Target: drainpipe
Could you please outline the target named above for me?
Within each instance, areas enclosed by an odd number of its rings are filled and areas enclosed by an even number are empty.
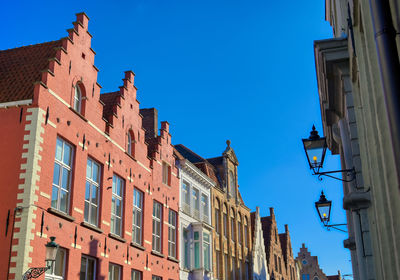
[[[397,173],[398,187],[400,190],[400,78],[400,66],[395,37],[396,32],[393,26],[389,2],[388,0],[369,0],[374,32],[381,78],[387,113],[388,117],[395,163]]]

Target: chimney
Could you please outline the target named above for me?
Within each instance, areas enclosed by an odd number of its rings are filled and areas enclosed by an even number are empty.
[[[288,233],[289,232],[288,225],[286,224],[284,225],[285,229],[285,233]]]
[[[140,109],[140,113],[143,117],[142,122],[142,127],[146,130],[145,134],[145,138],[148,139],[149,138],[153,138],[157,137],[158,127],[158,113],[157,109],[153,108],[146,108],[144,109]]]
[[[270,216],[273,217],[274,217],[274,208],[272,207],[268,208],[270,209]]]

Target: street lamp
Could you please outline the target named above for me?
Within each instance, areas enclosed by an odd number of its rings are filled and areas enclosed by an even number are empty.
[[[354,168],[350,169],[338,170],[332,171],[320,172],[320,168],[322,170],[327,148],[326,137],[320,137],[313,124],[313,126],[309,138],[303,139],[302,140],[304,148],[310,168],[313,170],[313,175],[318,175],[318,179],[322,181],[322,176],[326,176],[335,179],[346,182],[350,182],[355,180],[355,172]],[[340,173],[345,172],[351,177],[347,180],[330,175],[336,173]]]
[[[319,217],[321,221],[324,225],[325,227],[329,222],[330,218],[331,206],[332,202],[327,200],[323,192],[324,191],[321,191],[321,195],[319,201],[315,202],[315,206],[319,215]]]
[[[323,166],[326,150],[327,148],[326,137],[321,137],[318,135],[318,131],[316,131],[314,124],[313,126],[309,138],[303,139],[302,139],[307,158],[310,168],[311,169],[313,170],[314,174],[318,173],[320,168],[324,167]]]
[[[315,202],[315,206],[318,213],[320,219],[323,224],[323,226],[327,228],[328,229],[333,228],[340,231],[346,232],[347,231],[337,228],[339,226],[347,226],[347,224],[335,224],[331,225],[329,224],[331,211],[332,201],[326,199],[326,197],[323,192],[322,190],[321,193],[319,201]]]
[[[46,249],[46,257],[45,259],[46,263],[46,267],[41,267],[29,268],[24,274],[22,280],[26,280],[34,278],[38,278],[40,276],[48,270],[52,268],[54,263],[56,259],[57,253],[59,246],[55,241],[55,237],[50,237],[50,242],[49,242],[45,245]]]

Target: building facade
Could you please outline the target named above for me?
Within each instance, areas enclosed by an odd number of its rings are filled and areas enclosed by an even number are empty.
[[[176,151],[177,165],[179,167],[180,185],[180,209],[179,213],[180,227],[179,244],[182,244],[181,248],[180,271],[180,279],[212,279],[212,246],[211,207],[210,199],[211,195],[210,190],[215,184],[214,182],[188,160],[184,158]]]
[[[126,71],[119,91],[100,95],[101,86],[97,82],[98,69],[94,65],[95,52],[91,47],[92,36],[88,31],[88,16],[79,12],[66,38],[51,42],[8,50],[0,51],[0,120],[0,128],[4,137],[0,137],[0,150],[2,157],[0,164],[2,189],[8,195],[0,197],[1,213],[0,223],[6,227],[5,235],[1,235],[0,279],[21,279],[23,274],[31,267],[43,267],[45,263],[45,245],[53,235],[60,247],[55,264],[52,269],[46,272],[46,279],[154,279],[179,279],[178,214],[179,184],[168,123],[163,121],[158,135],[155,109],[139,110],[133,71]]]
[[[251,228],[253,241],[252,260],[252,270],[253,280],[270,280],[268,271],[267,260],[264,243],[264,236],[262,228],[261,219],[259,211],[259,207],[256,207],[256,211],[251,213]]]
[[[176,145],[175,147],[182,156],[190,161],[204,173],[213,180],[216,184],[211,190],[211,209],[213,232],[213,275],[214,279],[227,279],[231,280],[242,279],[251,279],[251,264],[252,244],[250,228],[250,210],[245,205],[242,199],[238,188],[237,171],[238,161],[234,152],[230,145],[230,141],[227,141],[227,147],[220,157],[205,159],[195,153],[183,145]]]
[[[264,236],[264,242],[266,254],[268,270],[269,275],[271,280],[298,280],[296,270],[296,266],[293,255],[293,251],[291,245],[291,241],[289,232],[287,224],[285,227],[285,233],[281,234],[278,233],[278,230],[275,216],[274,209],[270,207],[270,216],[264,217],[261,218],[262,229]]]
[[[311,256],[311,255],[307,248],[306,248],[304,242],[301,247],[296,260],[300,262],[302,267],[300,272],[301,278],[299,279],[304,280],[328,280],[327,276],[325,274],[319,266],[318,261],[318,257],[316,256]]]
[[[400,279],[400,222],[397,218],[400,213],[400,140],[399,129],[400,117],[398,93],[400,89],[398,76],[400,72],[399,51],[399,18],[400,12],[398,2],[394,0],[370,1],[326,0],[326,20],[330,22],[335,38],[315,42],[314,46],[319,95],[324,133],[327,138],[329,148],[333,154],[340,154],[343,169],[355,169],[355,180],[343,184],[344,193],[343,206],[346,210],[349,236],[344,242],[344,246],[350,249],[352,261],[354,279]]]
[[[337,275],[326,276],[325,274],[319,266],[318,261],[318,256],[311,256],[311,254],[308,250],[304,243],[303,243],[298,254],[296,258],[296,262],[301,264],[300,274],[301,280],[341,280],[342,278],[339,270]]]

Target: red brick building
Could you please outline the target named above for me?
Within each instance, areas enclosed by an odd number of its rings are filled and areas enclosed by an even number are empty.
[[[0,198],[0,222],[3,231],[0,237],[0,279],[20,279],[29,267],[43,267],[45,263],[45,245],[51,236],[55,236],[60,247],[54,269],[47,272],[46,279],[132,279],[161,279],[178,279],[179,275],[177,234],[179,187],[168,122],[162,122],[159,134],[157,127],[157,111],[153,109],[139,109],[133,72],[126,71],[118,91],[100,95],[101,86],[97,82],[98,69],[94,65],[95,52],[91,47],[92,36],[88,31],[88,17],[83,13],[79,13],[67,37],[52,42],[0,51],[0,184],[3,194]]]
[[[268,270],[271,280],[298,280],[297,276],[296,269],[288,226],[285,224],[285,232],[280,234],[278,232],[277,224],[273,208],[270,208],[270,216],[262,217],[261,220],[262,228],[264,236],[264,240],[267,262]]]

